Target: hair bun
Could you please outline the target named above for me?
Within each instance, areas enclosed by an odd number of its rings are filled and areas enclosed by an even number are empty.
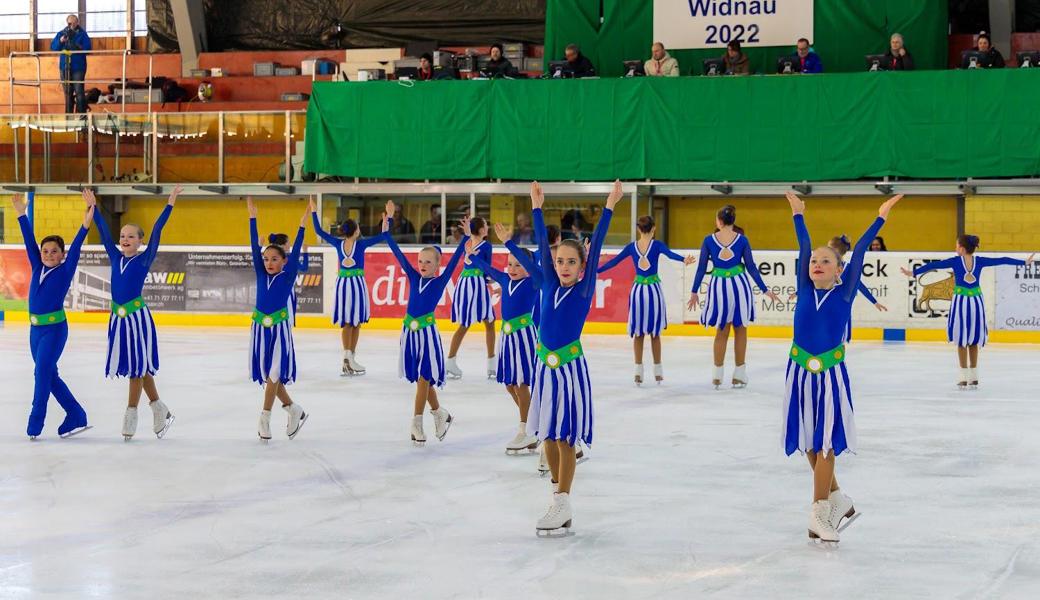
[[[271,244],[275,244],[275,242],[277,234],[271,232],[268,236],[268,242]]]

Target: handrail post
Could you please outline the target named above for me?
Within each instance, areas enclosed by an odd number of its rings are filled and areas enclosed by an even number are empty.
[[[292,173],[291,156],[291,131],[292,127],[291,118],[291,112],[287,109],[285,112],[285,172],[284,183],[288,185],[291,184]]]
[[[14,113],[14,72],[13,65],[14,53],[13,51],[8,54],[9,87],[9,113],[13,115]]]
[[[121,112],[125,113],[126,97],[126,75],[127,57],[128,51],[122,54],[122,89],[121,108]]]
[[[33,53],[36,60],[37,76],[36,82],[38,106],[37,113],[42,113],[42,77],[41,62],[38,54]]]
[[[147,112],[150,113],[152,112],[152,103],[151,99],[152,95],[151,93],[153,82],[153,55],[149,53],[148,58],[148,77],[149,91],[147,103]]]
[[[225,170],[224,158],[225,150],[224,142],[225,128],[225,114],[223,110],[218,113],[218,130],[219,134],[218,141],[218,183],[224,184]]]
[[[152,128],[152,146],[153,150],[152,155],[152,176],[153,184],[158,184],[158,142],[157,113],[150,113],[151,124]]]
[[[93,113],[89,112],[87,114],[87,128],[88,160],[87,167],[88,171],[87,180],[88,184],[92,185],[94,181],[94,132]]]
[[[29,123],[29,116],[26,116],[25,123],[25,150],[26,154],[25,163],[26,167],[25,171],[25,183],[28,184],[31,182],[31,139]]]

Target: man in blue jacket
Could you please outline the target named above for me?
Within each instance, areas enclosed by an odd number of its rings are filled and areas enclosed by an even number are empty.
[[[810,49],[810,42],[805,38],[800,38],[797,43],[797,57],[800,62],[800,73],[823,73],[822,61],[816,53]]]
[[[73,97],[75,94],[76,106],[76,112],[85,113],[86,109],[85,89],[83,81],[86,75],[87,59],[85,53],[61,54],[59,67],[64,87],[67,113],[73,113]],[[57,33],[52,41],[51,46],[51,51],[78,51],[91,50],[91,40],[84,30],[80,26],[78,16],[71,13],[67,18],[67,28]]]

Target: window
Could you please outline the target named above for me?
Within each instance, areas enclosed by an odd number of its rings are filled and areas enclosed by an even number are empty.
[[[69,14],[78,14],[79,0],[39,0],[37,4],[38,15],[37,21],[39,36],[43,38],[50,38],[66,27],[66,19]]]
[[[29,12],[17,13],[16,3],[10,3],[12,4],[0,7],[0,25],[0,39],[23,39],[27,38],[30,27],[30,17]]]
[[[88,33],[95,37],[117,37],[124,36],[126,32],[126,12],[127,4],[126,0],[86,0],[86,14],[84,26]]]

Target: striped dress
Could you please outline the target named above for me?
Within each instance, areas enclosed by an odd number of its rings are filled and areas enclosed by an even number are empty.
[[[497,381],[505,385],[532,385],[537,358],[537,327],[534,318],[534,309],[540,299],[542,276],[540,270],[529,271],[526,277],[514,280],[506,273],[495,268],[478,256],[471,256],[471,262],[498,283],[502,290],[502,304],[501,308],[502,326],[497,342]],[[524,250],[509,240],[505,246],[515,255],[525,255]]]
[[[751,283],[752,278],[764,295],[768,290],[754,261],[749,241],[743,234],[737,233],[731,243],[723,244],[715,233],[708,236],[704,239],[692,288],[692,293],[699,293],[706,271],[709,257],[713,265],[712,276],[707,288],[706,302],[701,313],[700,322],[706,327],[721,328],[730,324],[734,326],[746,326],[755,320],[755,302]]]
[[[599,268],[598,272],[603,273],[613,268],[626,259],[631,259],[635,266],[635,276],[629,297],[628,334],[632,338],[647,335],[658,337],[667,326],[667,313],[658,268],[659,257],[663,255],[673,260],[682,262],[685,258],[672,251],[662,241],[650,240],[643,251],[640,247],[641,242],[630,243],[617,255]]]
[[[338,274],[334,299],[332,323],[342,328],[347,325],[356,327],[370,320],[370,300],[368,287],[364,275],[365,254],[367,249],[379,243],[391,240],[389,230],[368,238],[357,238],[353,242],[335,237],[322,229],[317,213],[312,211],[312,225],[317,235],[336,249],[338,257]],[[392,218],[387,225],[392,228]]]
[[[490,293],[487,287],[489,280],[486,274],[467,257],[461,274],[457,282],[452,302],[451,315],[451,321],[463,327],[468,327],[475,323],[494,321],[495,317]],[[483,240],[476,244],[476,256],[480,257],[485,263],[489,264],[492,256],[492,246],[487,240]]]
[[[299,228],[293,247],[282,270],[273,274],[268,273],[265,268],[255,218],[250,218],[251,255],[257,282],[255,307],[252,314],[249,368],[251,380],[263,386],[269,381],[287,385],[296,381],[297,369],[289,301],[301,263],[300,257],[305,231],[304,227]]]

